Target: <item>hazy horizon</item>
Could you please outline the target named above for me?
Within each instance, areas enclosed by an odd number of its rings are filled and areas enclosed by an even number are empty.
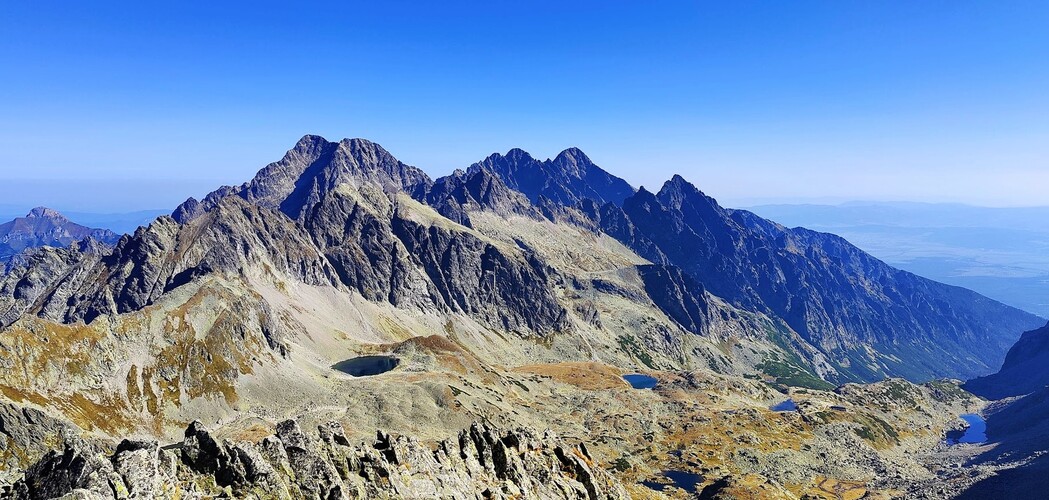
[[[224,185],[238,185],[250,180],[250,176],[239,180],[195,179],[161,180],[151,179],[0,179],[0,215],[4,220],[23,215],[34,207],[43,206],[66,212],[76,212],[96,214],[124,214],[142,211],[170,211],[190,197],[199,198]],[[1049,202],[1039,205],[1002,205],[971,203],[964,200],[870,199],[825,196],[819,197],[729,197],[721,196],[682,174],[687,179],[726,208],[745,209],[781,205],[846,206],[852,204],[874,204],[879,205],[912,204],[948,206],[953,205],[980,208],[1024,209],[1049,208]],[[644,187],[650,190],[658,190],[663,183]],[[631,182],[635,188],[641,187]]]

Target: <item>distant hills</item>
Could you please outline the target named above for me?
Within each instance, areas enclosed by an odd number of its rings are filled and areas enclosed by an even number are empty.
[[[90,238],[107,245],[115,244],[119,238],[118,234],[110,230],[93,228],[74,223],[57,211],[44,207],[38,207],[33,209],[26,215],[0,225],[0,263],[7,261],[24,250],[44,246],[65,247],[77,241]]]

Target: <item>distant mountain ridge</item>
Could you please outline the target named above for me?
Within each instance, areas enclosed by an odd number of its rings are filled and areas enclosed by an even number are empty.
[[[655,194],[642,188],[619,203],[598,201],[587,194],[600,192],[579,175],[549,174],[549,164],[540,164],[523,152],[512,151],[505,156],[493,155],[487,163],[499,165],[494,171],[503,172],[532,199],[540,199],[552,184],[565,192],[559,199],[574,200],[598,227],[649,259],[681,267],[712,293],[746,309],[757,309],[781,318],[819,352],[825,353],[840,380],[870,380],[895,374],[917,380],[950,374],[972,376],[994,370],[1016,337],[1014,333],[1041,323],[1036,316],[1002,304],[965,289],[948,286],[890,267],[835,235],[800,229],[789,229],[746,211],[725,209],[677,174]],[[626,184],[617,178],[589,163],[586,176],[601,180],[601,186]],[[557,182],[565,175],[577,181],[570,183]]]
[[[470,167],[471,171],[483,168],[492,171],[502,179],[509,188],[522,192],[535,204],[543,198],[560,205],[573,205],[585,199],[589,199],[599,203],[610,202],[620,204],[636,190],[625,181],[610,174],[597,166],[578,148],[566,149],[551,160],[539,161],[521,149],[514,148],[505,155],[493,154]]]
[[[101,243],[109,245],[115,244],[119,239],[119,235],[107,229],[99,229],[91,228],[74,223],[57,211],[44,207],[38,207],[33,209],[26,215],[0,225],[0,263],[7,261],[24,250],[46,246],[65,247],[86,238],[91,238]]]

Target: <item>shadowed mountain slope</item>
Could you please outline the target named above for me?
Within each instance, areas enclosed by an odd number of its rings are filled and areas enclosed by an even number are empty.
[[[1049,383],[1049,324],[1041,328],[1024,333],[1012,348],[1008,351],[1001,369],[996,373],[968,381],[964,386],[966,390],[988,399],[999,399],[1028,394],[1045,388]]]
[[[484,168],[491,171],[502,178],[509,187],[525,194],[534,203],[544,198],[561,205],[572,205],[584,199],[590,199],[601,203],[610,202],[619,204],[635,190],[625,181],[608,173],[595,165],[583,152],[576,148],[567,149],[552,160],[539,161],[532,157],[525,151],[516,148],[509,151],[506,155],[494,154],[472,166],[471,171]]]
[[[609,202],[598,208],[601,200],[584,201],[601,186],[585,185],[585,179],[575,176],[577,185],[557,182],[571,172],[535,178],[551,170],[549,163],[540,168],[523,152],[513,151],[506,156],[492,155],[484,165],[503,165],[493,171],[505,171],[518,184],[522,168],[512,169],[508,165],[531,165],[528,187],[558,185],[569,192],[559,198],[578,201],[576,206],[592,218],[595,225],[652,261],[676,264],[714,294],[744,309],[760,311],[782,319],[811,345],[829,357],[837,374],[824,374],[834,380],[871,380],[893,375],[919,380],[945,376],[970,377],[988,372],[998,365],[1015,338],[1015,333],[1042,323],[1038,317],[1002,304],[965,289],[945,285],[890,267],[837,236],[800,229],[789,229],[745,211],[725,209],[677,174],[656,193],[641,189],[618,204]],[[591,178],[605,179],[611,175],[588,163]]]

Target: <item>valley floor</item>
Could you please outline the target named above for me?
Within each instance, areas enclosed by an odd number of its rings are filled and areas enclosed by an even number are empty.
[[[485,365],[447,339],[416,339],[386,349],[401,360],[395,369],[375,376],[352,377],[333,371],[323,376],[329,399],[295,400],[281,412],[255,412],[249,407],[207,425],[219,441],[254,442],[276,432],[275,422],[287,415],[295,416],[303,429],[322,427],[329,421],[340,422],[349,442],[373,443],[377,430],[414,436],[433,446],[479,420],[500,428],[550,429],[564,441],[584,445],[598,466],[609,471],[633,498],[689,498],[702,492],[705,498],[840,498],[945,497],[964,489],[965,479],[950,477],[973,452],[973,448],[941,446],[944,430],[956,424],[955,416],[980,404],[947,382],[919,386],[897,379],[869,385],[847,385],[834,392],[776,387],[764,382],[704,372],[645,371],[658,381],[654,389],[634,389],[621,377],[625,370],[597,362],[537,364],[508,368]],[[769,408],[790,398],[797,410],[773,411]],[[160,436],[161,446],[180,442],[182,436]]]

